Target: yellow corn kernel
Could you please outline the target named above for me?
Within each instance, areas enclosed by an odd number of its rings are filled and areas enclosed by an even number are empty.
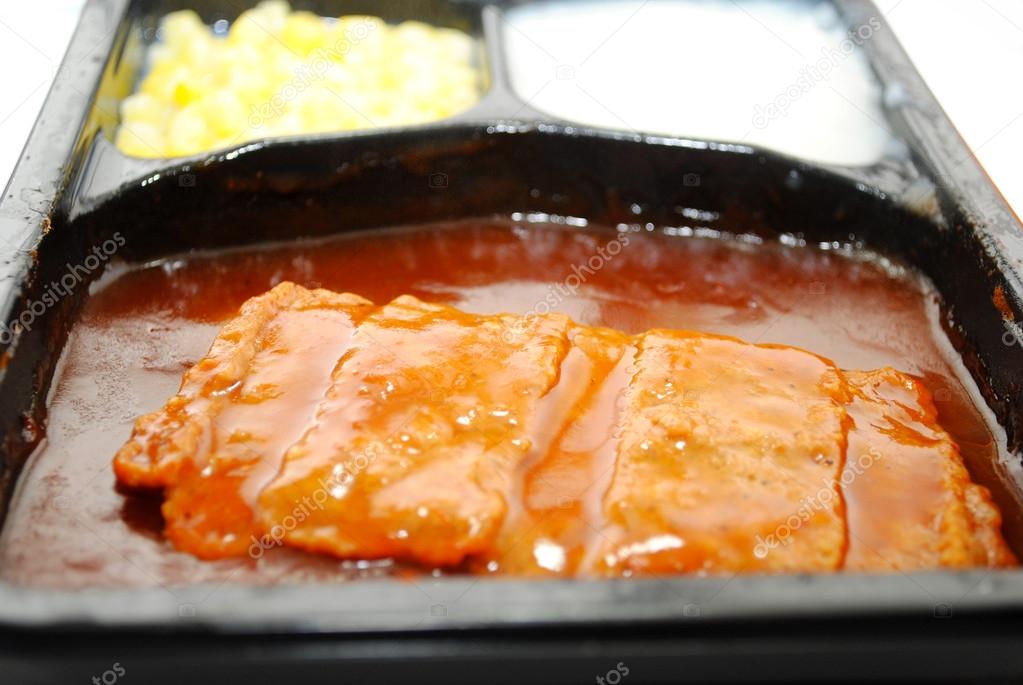
[[[204,84],[197,79],[193,78],[185,78],[176,83],[172,92],[172,102],[179,107],[183,107],[202,98],[205,94]]]
[[[166,135],[166,152],[173,156],[180,156],[196,154],[206,149],[208,137],[206,124],[197,108],[193,105],[180,110],[171,118]]]
[[[437,45],[435,30],[430,26],[422,22],[414,21],[405,21],[393,30],[392,38],[402,50],[433,51]]]
[[[331,59],[346,62],[355,56],[356,61],[363,62],[371,56],[376,58],[384,54],[390,29],[379,17],[352,15],[338,19],[328,37],[332,54]]]
[[[207,34],[194,37],[185,45],[178,48],[178,59],[180,63],[200,73],[206,73],[220,58],[224,45],[224,41]]]
[[[237,96],[229,91],[219,91],[208,94],[197,103],[197,110],[206,123],[209,134],[217,138],[229,140],[240,137],[243,131],[247,126],[247,115],[245,106]]]
[[[290,11],[290,5],[284,0],[265,0],[262,2],[258,3],[254,10],[256,17],[263,29],[264,29],[274,36],[278,36],[282,29]]]
[[[344,37],[353,42],[357,42],[368,39],[372,34],[383,35],[389,28],[381,18],[370,15],[346,15],[338,18],[335,24],[335,36]]]
[[[229,29],[227,39],[232,46],[257,46],[271,38],[271,34],[268,28],[264,27],[260,20],[260,15],[253,10],[246,10],[232,23]]]
[[[304,93],[298,98],[295,104],[295,109],[301,118],[304,130],[311,132],[322,132],[353,129],[359,127],[361,117],[345,100],[323,87],[315,87]]]
[[[260,75],[269,85],[274,90],[288,82],[298,80],[303,61],[283,46],[275,45],[268,48],[263,56],[263,66]]]
[[[160,21],[160,28],[163,40],[165,44],[175,47],[186,45],[196,38],[200,39],[206,36],[208,32],[208,28],[202,21],[198,14],[191,10],[180,10],[168,14]]]
[[[146,123],[161,127],[167,119],[167,110],[158,99],[147,93],[141,92],[126,97],[120,104],[120,113],[122,120],[134,123]]]
[[[315,50],[323,45],[327,34],[327,28],[322,18],[310,12],[293,12],[286,18],[281,33],[281,40],[286,47],[301,57],[306,57]]]
[[[163,131],[158,127],[152,124],[144,122],[124,122],[118,130],[115,139],[115,143],[119,150],[131,156],[153,158],[166,156]]]
[[[352,89],[357,85],[358,80],[353,73],[351,68],[340,64],[331,63],[322,73],[321,78],[321,84],[338,92],[344,92]]]
[[[140,91],[166,103],[173,102],[175,89],[180,82],[188,79],[189,73],[186,68],[173,62],[164,62],[154,66],[141,84]]]
[[[435,30],[435,40],[438,51],[443,55],[445,59],[455,63],[470,64],[472,60],[475,46],[472,38],[463,32],[453,29],[440,28]]]
[[[304,132],[302,118],[295,112],[287,112],[268,123],[263,129],[265,137],[274,137],[300,134]]]

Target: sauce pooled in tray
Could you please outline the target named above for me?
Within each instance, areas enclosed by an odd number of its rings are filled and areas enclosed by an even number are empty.
[[[323,579],[442,568],[452,572],[604,576],[782,571],[893,570],[1014,564],[999,531],[999,512],[963,465],[995,464],[995,444],[931,329],[924,287],[915,277],[864,259],[804,249],[495,221],[479,221],[343,237],[324,243],[198,256],[107,277],[75,330],[51,409],[50,439],[25,472],[0,551],[7,578],[43,585],[172,584],[231,578],[246,582]],[[107,468],[136,414],[150,411],[117,457],[117,474],[128,490],[116,491]],[[41,560],[32,545],[63,550]]]

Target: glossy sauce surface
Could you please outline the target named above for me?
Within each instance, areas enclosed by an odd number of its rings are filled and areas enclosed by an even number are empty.
[[[157,500],[117,493],[109,459],[127,437],[133,417],[155,409],[177,390],[183,370],[204,356],[219,326],[247,299],[284,280],[356,293],[379,303],[405,293],[480,313],[562,311],[581,323],[609,326],[631,333],[659,327],[693,329],[803,347],[831,358],[842,368],[870,369],[890,365],[923,378],[937,401],[940,420],[960,445],[975,477],[990,486],[998,482],[980,466],[994,464],[995,442],[940,347],[928,316],[929,296],[915,277],[888,273],[871,261],[816,251],[634,233],[615,255],[600,251],[616,239],[614,232],[502,221],[479,221],[343,237],[327,243],[282,245],[263,250],[193,256],[106,276],[75,328],[52,402],[47,445],[34,456],[22,478],[0,548],[0,568],[11,581],[52,586],[169,585],[200,581],[277,582],[395,572],[388,562],[356,564],[277,548],[251,558],[204,562],[173,550],[163,538]],[[562,517],[595,505],[597,497],[557,495],[582,481],[577,474],[584,467],[594,492],[603,492],[610,480],[595,463],[581,464],[576,455],[600,451],[607,439],[596,426],[572,425],[553,439],[549,456],[529,470],[521,487],[530,506],[519,517],[547,509]],[[584,376],[604,377],[621,372],[620,361],[589,355],[572,361]],[[537,553],[553,566],[562,563],[555,548],[529,545],[535,562]],[[1006,493],[994,490],[1007,517]],[[597,394],[589,402],[614,402]]]

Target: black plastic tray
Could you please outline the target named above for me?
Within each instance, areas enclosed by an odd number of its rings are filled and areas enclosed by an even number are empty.
[[[530,211],[586,217],[598,223],[641,222],[677,224],[676,207],[704,207],[720,213],[716,227],[738,226],[770,237],[794,232],[814,241],[859,241],[909,262],[932,279],[942,296],[945,328],[1017,453],[1023,441],[1023,322],[1022,228],[938,106],[871,2],[835,0],[850,27],[876,17],[883,27],[863,46],[885,90],[888,122],[911,151],[864,169],[812,164],[745,145],[595,130],[536,113],[508,87],[501,47],[499,3],[420,1],[293,2],[327,14],[365,12],[459,27],[481,37],[490,90],[475,109],[430,126],[276,140],[210,156],[162,161],[125,159],[109,142],[118,102],[133,87],[144,42],[162,13],[191,4],[208,20],[234,17],[250,3],[222,1],[90,0],[0,207],[0,310],[8,323],[60,273],[118,230],[128,239],[118,257],[143,261],[193,248],[233,245],[459,217]],[[130,682],[261,682],[322,676],[357,682],[421,679],[430,682],[585,682],[595,678],[633,682],[902,678],[990,680],[1023,676],[1023,570],[876,575],[821,575],[604,581],[530,581],[456,577],[261,588],[237,586],[180,588],[178,600],[162,590],[46,591],[0,584],[0,681],[14,683],[86,682],[120,664]],[[0,391],[0,502],[5,510],[19,471],[44,434],[47,395],[55,364],[87,290],[80,288],[36,319],[32,329],[4,339]]]

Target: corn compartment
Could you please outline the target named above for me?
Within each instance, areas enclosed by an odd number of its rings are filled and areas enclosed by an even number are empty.
[[[232,23],[221,20],[209,26],[191,9],[169,13],[160,22],[159,39],[147,49],[147,68],[135,92],[122,101],[115,145],[127,156],[161,158],[192,155],[271,137],[421,124],[443,119],[470,108],[479,98],[483,88],[475,39],[464,32],[413,21],[390,24],[375,16],[354,15],[331,18],[293,9],[283,0],[268,0],[243,13]]]

